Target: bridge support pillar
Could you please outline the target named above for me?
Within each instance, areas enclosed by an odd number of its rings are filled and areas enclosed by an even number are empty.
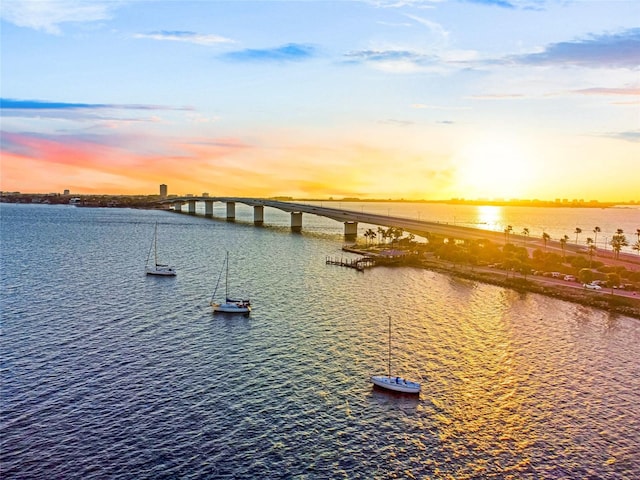
[[[347,239],[351,240],[356,238],[357,237],[357,233],[358,223],[354,221],[346,221],[348,222],[344,222],[344,235],[345,239]]]
[[[235,202],[227,202],[226,205],[226,217],[227,221],[235,221]]]
[[[264,221],[264,206],[260,205],[257,205],[253,207],[254,213],[254,225],[263,225]]]
[[[196,213],[196,201],[194,200],[189,200],[188,203],[188,214],[191,215],[195,215]]]
[[[212,217],[213,215],[213,201],[205,200],[205,217]]]
[[[294,232],[301,232],[302,228],[302,212],[291,212],[291,230]]]
[[[182,206],[182,202],[175,202],[173,203],[174,209],[174,211],[180,213],[181,211]]]

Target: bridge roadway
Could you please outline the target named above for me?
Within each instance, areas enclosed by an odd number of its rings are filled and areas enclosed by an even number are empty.
[[[264,222],[264,206],[291,213],[291,229],[298,232],[302,230],[302,213],[312,214],[329,218],[344,224],[344,236],[351,241],[357,237],[358,223],[400,228],[406,232],[426,238],[429,234],[461,240],[486,239],[496,243],[511,243],[526,247],[530,252],[536,249],[563,254],[578,253],[585,254],[585,246],[567,243],[563,246],[560,241],[550,240],[545,244],[541,238],[525,236],[511,232],[507,233],[439,222],[433,222],[402,217],[305,204],[266,199],[239,197],[200,197],[191,196],[166,199],[160,202],[173,204],[176,211],[182,211],[182,204],[188,204],[188,214],[196,215],[196,202],[205,202],[205,216],[213,217],[213,203],[217,202],[226,203],[226,218],[230,221],[235,220],[235,204],[240,203],[254,207],[254,224],[261,226]],[[614,251],[597,249],[596,258],[612,265],[622,265],[635,270],[640,264],[640,257],[634,254],[621,252],[618,258],[614,258]]]
[[[357,234],[358,223],[362,223],[387,227],[395,227],[418,236],[424,237],[428,234],[432,234],[464,240],[469,239],[485,238],[495,242],[505,241],[505,233],[437,222],[433,222],[402,217],[385,215],[299,203],[265,199],[238,197],[179,197],[163,200],[162,203],[172,203],[176,211],[182,211],[182,204],[188,204],[188,214],[196,214],[195,203],[200,202],[205,202],[205,216],[212,216],[213,210],[213,203],[218,202],[227,203],[226,219],[231,221],[235,219],[235,204],[240,203],[254,207],[254,224],[261,225],[264,221],[264,206],[291,213],[291,227],[293,231],[300,231],[302,227],[302,214],[312,214],[329,218],[344,224],[344,235],[348,238],[354,238]],[[511,233],[509,241],[514,241],[513,237],[520,237]]]

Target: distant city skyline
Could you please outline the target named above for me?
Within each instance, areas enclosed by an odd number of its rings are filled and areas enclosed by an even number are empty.
[[[638,201],[640,129],[640,1],[428,0],[324,2],[138,1],[16,0],[1,3],[0,68],[0,190],[7,192],[152,195],[165,183],[171,193],[259,197],[393,199],[417,200],[578,199],[618,202]]]
[[[242,195],[237,198],[254,198],[277,199],[285,201],[318,201],[355,203],[382,202],[401,203],[405,202],[426,203],[436,203],[486,205],[557,206],[577,207],[575,206],[595,207],[599,208],[616,205],[640,205],[640,199],[622,199],[611,201],[602,201],[595,199],[581,199],[557,198],[553,199],[501,198],[461,198],[457,197],[446,199],[367,198],[353,197],[300,197],[282,196],[260,197],[248,195]],[[159,193],[143,194],[115,194],[71,192],[67,189],[62,192],[36,192],[0,191],[0,195],[4,198],[53,197],[110,197],[153,198],[158,197],[171,199],[176,198],[204,198],[229,197],[225,195],[212,195],[208,192],[196,193],[163,193],[162,187]]]

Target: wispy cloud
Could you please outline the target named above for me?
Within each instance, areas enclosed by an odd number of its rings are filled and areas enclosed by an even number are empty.
[[[393,49],[383,50],[372,49],[368,50],[351,51],[343,55],[347,64],[361,64],[368,65],[376,69],[392,73],[410,73],[429,70],[427,69],[445,69],[445,63],[439,57],[409,50]]]
[[[640,87],[629,87],[627,88],[591,88],[575,90],[574,89],[573,93],[588,95],[607,96],[640,96]]]
[[[468,97],[474,100],[504,100],[523,99],[527,97],[522,94],[512,94],[502,93],[500,94],[493,94],[475,95]]]
[[[635,131],[617,132],[613,132],[605,136],[610,138],[614,138],[627,141],[636,143],[640,143],[640,129]]]
[[[314,47],[309,45],[291,43],[282,46],[268,49],[246,49],[237,51],[229,52],[223,55],[223,58],[230,60],[244,62],[282,62],[306,60],[315,56],[316,52]]]
[[[595,68],[626,68],[637,69],[640,65],[640,28],[636,28],[615,34],[594,35],[586,39],[569,42],[552,43],[541,52],[537,53],[509,57],[507,60],[513,63],[532,65],[549,65],[572,66]]]
[[[194,138],[191,142],[169,138],[160,139],[137,135],[45,134],[26,132],[12,132],[0,131],[3,158],[9,159],[2,166],[2,181],[10,189],[29,189],[31,185],[50,185],[50,189],[71,188],[75,191],[85,192],[89,191],[104,192],[106,180],[114,182],[109,188],[116,191],[145,190],[151,184],[161,183],[165,178],[172,178],[172,187],[179,191],[185,185],[192,184],[193,175],[204,179],[215,164],[220,166],[230,178],[243,179],[239,172],[232,176],[224,164],[225,158],[247,148],[242,142],[229,138],[201,141]]]
[[[364,0],[377,7],[384,8],[400,8],[404,7],[427,8],[433,8],[437,4],[442,2],[445,0]]]
[[[491,6],[495,6],[505,8],[516,8],[516,5],[512,2],[504,0],[462,0],[468,3],[471,3]]]
[[[470,108],[469,107],[451,106],[431,105],[425,104],[417,103],[411,105],[411,108],[419,109],[440,110],[469,110]]]
[[[2,19],[18,26],[40,30],[53,34],[60,34],[60,24],[72,22],[94,22],[111,18],[111,11],[122,4],[122,1],[116,1],[94,0],[90,1],[78,0],[56,0],[22,1],[9,0],[3,2],[0,11],[0,15]]]
[[[176,107],[156,105],[132,104],[94,104],[82,103],[60,102],[43,101],[39,100],[22,100],[6,98],[0,98],[0,110],[78,110],[89,109],[93,110],[102,109],[148,110],[185,110],[190,111],[195,110],[191,107]]]
[[[20,100],[4,98],[0,98],[0,114],[7,120],[6,125],[10,124],[10,119],[16,119],[17,125],[21,124],[19,119],[41,123],[48,120],[58,120],[77,123],[94,128],[96,127],[111,130],[115,130],[134,125],[157,125],[167,122],[159,112],[187,112],[187,118],[196,117],[191,120],[196,123],[198,114],[193,107],[180,107],[145,104],[114,104],[58,102],[35,100]]]
[[[371,50],[365,50],[351,51],[344,54],[347,59],[354,62],[377,62],[400,61],[409,61],[421,63],[430,58],[432,59],[435,57],[429,57],[414,51],[404,50]]]
[[[370,0],[369,3],[382,8],[401,8],[405,7],[424,8],[434,8],[439,4],[448,1],[463,3],[470,3],[492,7],[497,7],[511,9],[534,9],[538,10],[551,0],[460,0]]]
[[[405,15],[409,18],[413,20],[419,24],[427,28],[431,33],[437,37],[442,41],[446,41],[449,36],[449,32],[440,24],[424,18],[414,15]]]
[[[416,124],[415,123],[415,122],[405,120],[393,119],[388,119],[378,122],[386,125],[390,125],[403,127]]]
[[[133,38],[145,39],[149,39],[161,41],[169,41],[190,43],[207,46],[235,43],[235,40],[212,34],[204,34],[188,31],[155,31],[157,32],[135,34]]]
[[[377,69],[390,72],[409,73],[434,69],[444,69],[449,62],[461,56],[465,59],[468,55],[448,51],[449,33],[441,24],[413,14],[405,14],[404,16],[423,29],[427,29],[427,35],[424,39],[425,49],[400,44],[390,45],[373,45],[372,48],[348,51],[342,55],[348,64],[366,64]]]

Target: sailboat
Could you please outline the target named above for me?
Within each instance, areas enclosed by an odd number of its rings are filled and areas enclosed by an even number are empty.
[[[371,380],[374,385],[386,389],[404,393],[417,394],[420,392],[421,386],[419,382],[408,380],[398,376],[391,376],[391,318],[389,315],[389,324],[388,328],[389,332],[388,361],[388,375],[382,375],[372,376]]]
[[[157,245],[158,231],[158,223],[156,222],[155,226],[154,235],[149,252],[147,259],[146,266],[146,271],[147,275],[168,276],[176,276],[177,273],[174,267],[166,264],[162,264],[158,263]],[[150,261],[152,250],[154,255],[154,262],[150,265],[149,260]]]
[[[212,306],[213,312],[238,313],[248,314],[251,310],[250,299],[236,299],[229,297],[228,290],[229,266],[229,252],[227,251],[225,260],[217,283],[211,298],[210,305]],[[220,282],[221,277],[224,272],[225,274],[225,294],[224,301],[218,302],[214,301]]]

